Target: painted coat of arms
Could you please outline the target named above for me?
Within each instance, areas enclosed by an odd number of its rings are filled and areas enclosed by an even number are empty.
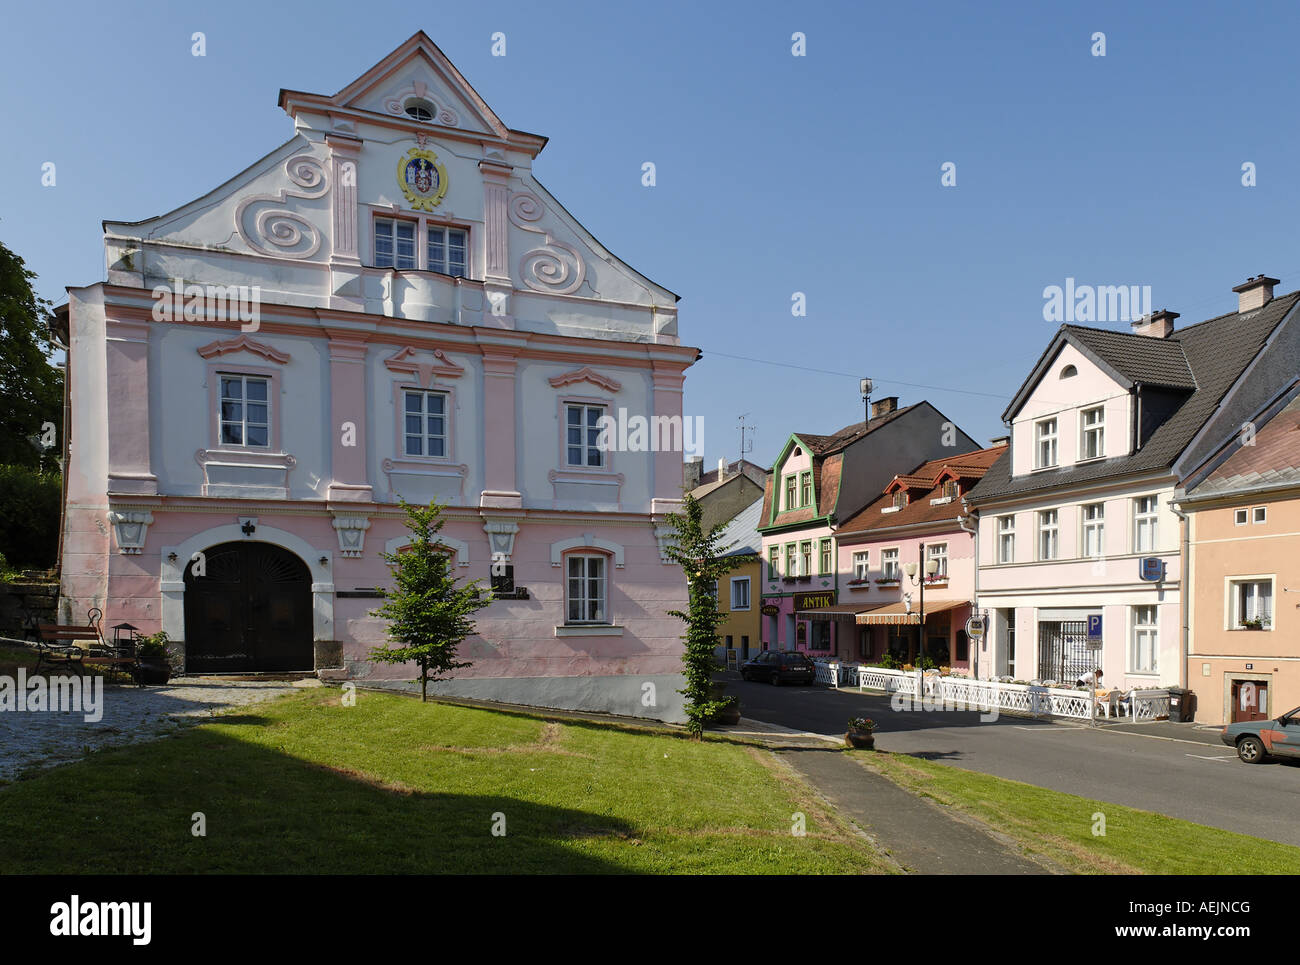
[[[412,208],[432,211],[445,196],[448,182],[445,167],[438,161],[435,153],[427,149],[413,148],[400,159],[398,166],[398,183]]]

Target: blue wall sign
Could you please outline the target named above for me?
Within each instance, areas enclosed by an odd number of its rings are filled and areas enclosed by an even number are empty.
[[[1163,560],[1157,557],[1147,557],[1139,560],[1140,568],[1140,579],[1149,582],[1158,582],[1164,579],[1165,571],[1165,564]]]
[[[1102,616],[1098,614],[1087,616],[1087,629],[1088,645],[1096,647],[1100,647],[1102,643]]]

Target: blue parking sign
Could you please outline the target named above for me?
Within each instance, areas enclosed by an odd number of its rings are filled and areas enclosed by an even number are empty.
[[[1099,614],[1087,616],[1087,630],[1088,644],[1092,646],[1101,646],[1102,642],[1102,616]]]

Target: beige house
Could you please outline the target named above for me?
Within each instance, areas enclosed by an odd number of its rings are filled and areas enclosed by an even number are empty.
[[[1189,519],[1189,581],[1192,587],[1188,609],[1189,687],[1197,693],[1197,722],[1214,723],[1274,718],[1300,705],[1300,381],[1243,428],[1239,436],[1185,482],[1176,502]]]

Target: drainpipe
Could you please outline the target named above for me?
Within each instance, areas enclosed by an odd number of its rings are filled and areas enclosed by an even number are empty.
[[[1182,527],[1182,541],[1181,554],[1182,570],[1180,574],[1180,613],[1182,625],[1181,634],[1181,661],[1179,686],[1190,690],[1189,663],[1189,595],[1191,587],[1190,526],[1189,516],[1177,508],[1175,500],[1171,498],[1169,505],[1172,512],[1181,519]]]
[[[973,554],[974,570],[974,579],[972,609],[972,616],[978,613],[979,553],[978,513],[971,513],[965,497],[962,497],[962,507],[967,515],[960,515],[957,520],[959,528],[973,536],[974,546]],[[972,645],[968,638],[968,645],[973,653],[971,670],[972,680],[979,680],[979,656],[980,644],[987,640],[988,628],[986,623],[984,637]],[[968,529],[966,525],[967,520],[971,521],[972,528]]]

